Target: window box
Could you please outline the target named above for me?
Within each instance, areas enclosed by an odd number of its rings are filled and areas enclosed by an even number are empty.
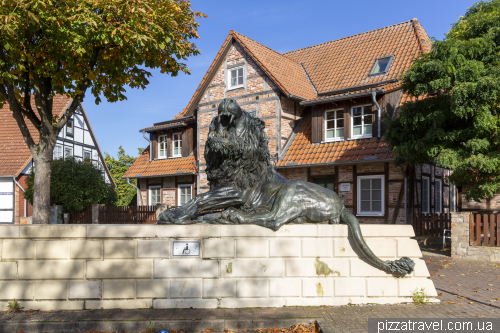
[[[191,200],[192,196],[192,185],[190,184],[186,184],[188,185],[180,185],[178,186],[178,190],[179,206],[182,206],[186,204]]]
[[[245,70],[244,65],[237,67],[229,69],[228,68],[227,83],[227,89],[230,90],[239,88],[244,87],[245,79]]]
[[[325,111],[324,117],[325,127],[325,142],[340,141],[344,139],[344,109],[338,109],[336,110],[331,110]]]
[[[365,105],[361,106],[351,107],[351,128],[352,138],[372,138],[372,130],[373,114],[371,105]]]
[[[384,209],[385,203],[384,182],[386,178],[382,175],[378,176],[357,176],[357,215],[362,216],[383,216],[385,213]]]

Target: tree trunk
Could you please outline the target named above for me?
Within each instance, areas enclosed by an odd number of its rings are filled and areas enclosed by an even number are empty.
[[[33,224],[49,224],[50,206],[50,196],[51,174],[51,166],[53,150],[46,147],[36,154],[33,154],[33,160],[36,171],[34,175],[34,185],[33,208]]]

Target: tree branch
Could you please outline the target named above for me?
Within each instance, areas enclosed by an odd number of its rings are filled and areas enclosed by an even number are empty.
[[[77,107],[82,103],[85,96],[85,93],[91,82],[91,79],[86,78],[79,84],[78,89],[81,93],[75,96],[73,100],[65,114],[61,117],[60,121],[56,125],[56,130],[60,131],[66,124],[69,119],[74,113]],[[93,51],[92,57],[89,66],[89,70],[93,70],[97,62],[99,53],[101,49],[100,47],[95,47]]]
[[[23,115],[27,117],[31,122],[37,130],[40,130],[41,122],[39,118],[37,116],[32,108],[31,103],[31,91],[29,75],[29,71],[28,70],[25,74],[25,78],[24,101],[24,109],[22,109],[22,111]],[[27,62],[25,62],[26,68],[29,66]]]

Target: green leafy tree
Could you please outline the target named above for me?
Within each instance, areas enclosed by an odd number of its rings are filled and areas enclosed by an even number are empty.
[[[81,161],[71,157],[64,159],[57,159],[52,162],[51,193],[50,199],[52,204],[57,205],[62,205],[65,212],[72,211],[81,211],[87,208],[93,204],[104,204],[110,206],[116,204],[117,198],[116,192],[114,186],[105,183],[101,170],[92,162],[88,160]],[[25,197],[28,202],[33,203],[34,195],[34,186],[36,167],[35,165],[35,172],[31,172],[28,176],[27,181],[27,187],[25,191]]]
[[[103,96],[109,103],[126,99],[124,87],[143,88],[149,83],[150,68],[175,76],[180,72],[190,73],[183,61],[200,52],[190,40],[198,38],[196,18],[206,16],[201,13],[192,11],[190,1],[176,0],[0,0],[0,104],[7,102],[37,166],[34,182],[34,206],[33,223],[48,223],[50,210],[50,186],[52,154],[58,134],[83,100],[88,89],[95,99],[98,104]],[[53,114],[52,106],[55,93],[70,96],[74,100],[61,118]],[[30,130],[26,123],[33,124]],[[36,107],[32,107],[32,97]]]
[[[402,87],[405,92],[413,97],[413,101],[404,104],[401,108],[399,117],[389,123],[389,128],[385,138],[396,154],[396,163],[400,165],[407,163],[411,166],[432,162],[439,166],[454,169],[450,181],[457,186],[473,184],[465,193],[466,199],[478,201],[483,198],[489,198],[500,191],[500,0],[494,0],[489,2],[479,2],[470,7],[464,16],[455,23],[442,41],[434,41],[432,51],[416,59],[411,68],[402,78]]]
[[[105,162],[115,183],[117,186],[116,190],[118,199],[117,204],[119,206],[129,206],[137,204],[137,196],[136,189],[129,185],[125,179],[122,179],[122,177],[125,173],[135,161],[138,157],[133,157],[129,155],[125,154],[125,151],[122,146],[119,146],[118,154],[116,159],[105,152]],[[135,186],[137,186],[137,182],[134,178],[133,180],[129,181]]]

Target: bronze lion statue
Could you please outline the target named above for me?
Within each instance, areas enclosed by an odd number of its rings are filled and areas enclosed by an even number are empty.
[[[198,195],[185,205],[179,208],[163,212],[158,218],[158,223],[190,224],[195,223],[254,224],[277,231],[285,223],[324,223],[337,224],[341,222],[347,224],[358,247],[376,267],[394,274],[410,274],[414,267],[414,262],[406,257],[393,261],[384,262],[375,256],[363,239],[358,221],[355,216],[346,210],[342,201],[335,192],[315,184],[298,180],[288,180],[278,174],[272,164],[269,150],[264,121],[245,112],[233,99],[223,99],[218,108],[218,115],[211,122],[205,147],[206,171],[211,190]],[[225,209],[219,212],[197,215],[201,212]]]

